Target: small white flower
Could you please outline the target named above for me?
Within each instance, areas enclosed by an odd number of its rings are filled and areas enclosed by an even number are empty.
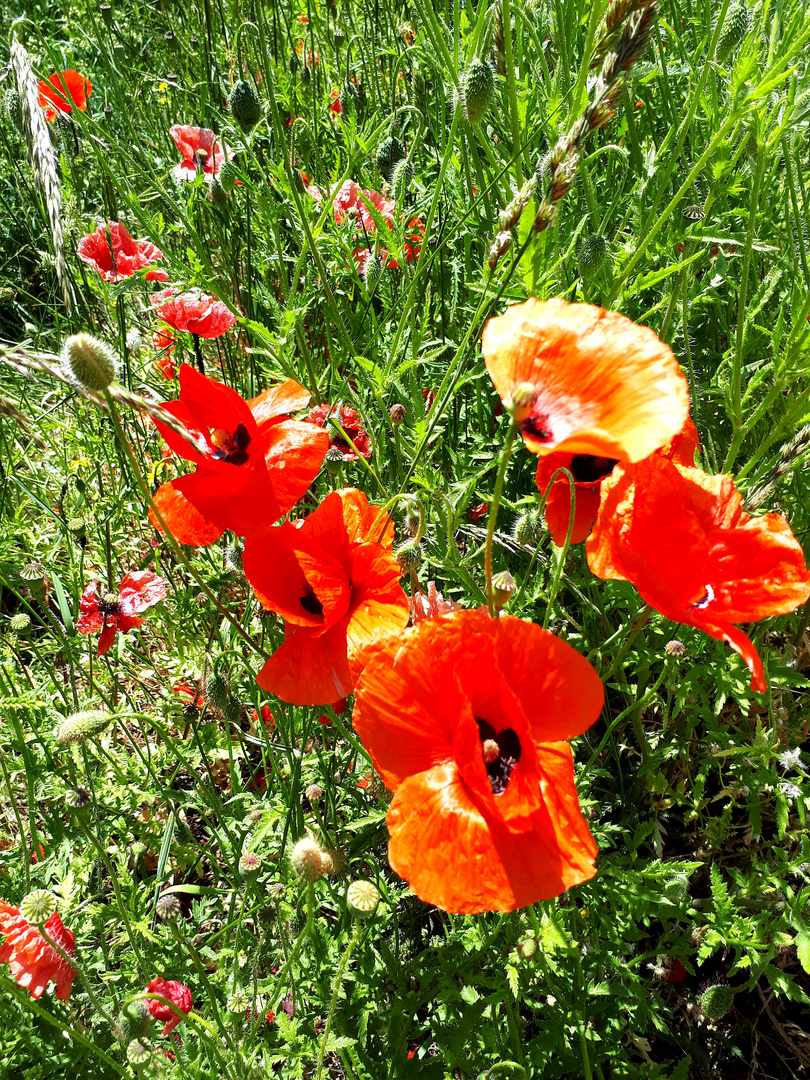
[[[784,794],[790,801],[794,801],[801,796],[802,792],[801,788],[796,784],[786,781],[781,781],[778,785],[778,790]]]
[[[801,763],[801,749],[797,747],[790,750],[786,750],[779,754],[778,758],[782,766],[788,771],[794,771]]]

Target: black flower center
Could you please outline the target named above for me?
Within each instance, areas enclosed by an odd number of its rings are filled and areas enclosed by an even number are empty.
[[[553,437],[549,428],[549,418],[548,413],[540,413],[535,411],[536,405],[531,414],[519,424],[519,428],[524,435],[541,442],[547,442]]]
[[[120,614],[121,607],[118,596],[111,594],[107,594],[97,599],[98,609],[101,615],[107,618]]]
[[[319,600],[311,586],[307,583],[304,594],[299,599],[300,606],[308,613],[312,615],[321,615],[323,612],[323,606],[321,601]]]
[[[584,454],[579,454],[572,458],[570,469],[575,481],[582,483],[589,483],[598,481],[609,475],[619,460]]]
[[[511,775],[521,756],[521,745],[516,732],[510,728],[503,729],[497,732],[489,722],[479,717],[475,717],[482,747],[482,755],[494,796],[502,795],[507,788]]]
[[[237,466],[244,464],[248,460],[247,447],[251,441],[251,437],[244,424],[240,423],[232,436],[226,429],[220,428],[213,431],[210,440],[215,449],[211,455],[217,460],[224,461]]]
[[[708,607],[709,603],[715,599],[715,594],[712,586],[707,584],[705,587],[705,591],[703,597],[689,606],[690,609],[695,610],[703,610]]]

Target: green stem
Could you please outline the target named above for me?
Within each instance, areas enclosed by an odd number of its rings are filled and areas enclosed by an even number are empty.
[[[36,927],[41,936],[56,953],[76,972],[84,987],[91,1002],[99,1014],[110,1026],[114,1028],[114,1020],[101,1005],[92,988],[89,981],[80,964],[74,957],[69,956],[65,950],[48,934],[43,925]]]
[[[488,609],[491,617],[497,617],[492,582],[492,548],[499,506],[502,498],[505,475],[511,455],[518,429],[514,422],[510,419],[509,429],[503,449],[498,473],[496,479],[492,502],[489,513],[485,546],[485,573]]]
[[[363,924],[359,920],[355,925],[354,931],[348,946],[344,952],[335,975],[333,993],[322,1037],[316,1072],[316,1080],[320,1080],[329,1036],[337,1006],[340,993],[342,989],[343,979],[350,960],[363,932]]]

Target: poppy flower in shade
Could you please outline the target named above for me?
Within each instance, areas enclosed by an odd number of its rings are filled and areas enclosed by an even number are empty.
[[[599,716],[604,699],[602,684],[592,666],[568,644],[534,625],[511,617],[492,619],[480,609],[428,620],[374,651],[357,684],[353,724],[385,785],[394,793],[388,814],[390,864],[421,899],[454,913],[513,910],[554,896],[594,876],[597,849],[579,808],[570,746],[563,740],[582,734]]]
[[[577,454],[555,452],[540,456],[536,473],[536,485],[544,494],[557,469],[566,468],[573,474],[575,485],[575,501],[574,522],[570,543],[575,544],[584,541],[589,534],[598,514],[603,480],[610,475],[617,463],[616,459]],[[554,480],[545,504],[546,524],[556,546],[563,547],[567,536],[570,518],[570,493],[567,475],[560,473]],[[698,432],[693,422],[688,415],[684,426],[671,442],[656,452],[680,464],[694,466],[695,454],[699,447]]]
[[[599,578],[631,581],[644,600],[671,620],[693,626],[728,644],[743,658],[751,673],[751,689],[762,693],[767,687],[761,659],[749,638],[733,625],[791,612],[810,597],[810,581],[802,549],[784,518],[774,513],[753,518],[742,509],[742,499],[730,477],[706,474],[698,469],[680,466],[660,455],[652,455],[634,467],[619,467],[604,484],[599,514],[586,546],[589,568]]]
[[[199,290],[190,290],[177,294],[174,289],[169,288],[150,296],[150,301],[162,319],[177,331],[185,331],[209,339],[218,338],[227,332],[237,320],[237,316],[229,309],[225,303]]]
[[[156,368],[163,377],[167,380],[173,380],[176,375],[176,368],[170,356],[166,355],[162,355],[157,358],[154,363]]]
[[[341,115],[343,111],[341,102],[340,101],[340,91],[336,89],[333,89],[330,94],[330,111],[332,115],[337,116]]]
[[[145,988],[145,993],[155,994],[168,1000],[181,1012],[188,1015],[193,1006],[192,994],[189,988],[181,982],[163,979],[158,977],[150,981]],[[145,1002],[151,1016],[164,1024],[162,1035],[166,1036],[172,1032],[182,1019],[170,1006],[162,1002],[148,997]]]
[[[91,96],[93,87],[89,79],[74,70],[70,69],[59,73],[52,74],[47,81],[40,80],[38,84],[39,96],[39,104],[45,108],[45,116],[48,121],[54,120],[58,113],[69,113],[75,108],[83,112],[87,110],[87,98]]]
[[[196,465],[196,471],[160,486],[153,500],[175,539],[182,544],[207,545],[216,541],[227,528],[240,535],[273,524],[299,500],[319,472],[329,444],[328,435],[307,423],[290,420],[287,414],[307,406],[311,395],[293,379],[267,390],[249,402],[242,399],[236,391],[182,363],[179,374],[180,398],[162,404],[197,438],[197,449],[157,420],[155,424],[172,451]],[[157,528],[161,527],[150,510],[150,519]]]
[[[76,971],[42,936],[36,926],[29,923],[16,908],[0,900],[0,933],[5,939],[0,946],[0,963],[8,962],[11,974],[19,986],[28,990],[33,998],[39,999],[50,981],[56,982],[56,996],[61,1000],[69,1000]],[[45,933],[70,956],[74,956],[75,948],[74,934],[64,926],[58,913],[54,912],[44,925]]]
[[[360,456],[368,458],[372,453],[372,445],[370,437],[363,427],[360,416],[353,408],[339,404],[333,406],[323,403],[314,407],[306,418],[306,422],[322,428],[329,428],[329,448],[339,450],[345,463],[356,459]],[[339,434],[328,422],[330,418],[334,419],[351,439],[351,444]]]
[[[570,304],[558,298],[544,302],[532,299],[508,309],[503,315],[489,320],[483,332],[482,347],[487,369],[503,402],[511,406],[515,389],[534,388],[534,402],[515,418],[529,451],[541,454],[560,452],[628,462],[639,461],[672,439],[681,430],[688,413],[688,384],[668,346],[647,327],[636,325],[623,315],[586,304]]]
[[[336,223],[340,225],[347,216],[353,216],[356,222],[355,231],[363,233],[366,238],[373,237],[377,231],[377,225],[368,204],[385,220],[390,230],[395,228],[396,203],[378,192],[359,188],[358,183],[347,179],[334,195],[333,212]],[[424,224],[420,218],[414,216],[408,224],[403,245],[406,261],[412,262],[418,259],[424,232]],[[363,273],[372,252],[367,247],[354,250],[353,256],[359,273]],[[387,268],[398,268],[400,264],[381,247],[379,254]]]
[[[350,693],[365,661],[365,650],[389,635],[398,634],[408,622],[408,601],[400,585],[401,571],[391,551],[394,524],[387,517],[378,520],[379,512],[358,489],[346,489],[330,494],[300,525],[289,523],[247,537],[243,559],[244,572],[264,607],[279,614],[285,621],[285,641],[264,666],[257,677],[259,687],[294,705],[325,705]]]
[[[163,258],[163,254],[150,240],[135,241],[122,223],[109,221],[106,226],[101,222],[95,232],[83,236],[79,243],[77,251],[79,258],[98,272],[101,277],[110,282],[118,282]],[[164,270],[152,269],[145,276],[145,280],[167,281],[169,276]]]
[[[140,614],[167,596],[167,582],[149,570],[128,572],[122,580],[118,594],[98,595],[100,581],[91,581],[83,592],[80,603],[80,615],[76,628],[82,635],[101,631],[97,652],[98,657],[104,655],[112,646],[116,631],[124,633],[141,625],[144,621]]]
[[[169,134],[184,160],[172,170],[174,176],[179,180],[194,181],[199,168],[209,182],[218,175],[225,160],[232,160],[236,154],[221,142],[211,129],[185,125],[174,125],[169,130]]]

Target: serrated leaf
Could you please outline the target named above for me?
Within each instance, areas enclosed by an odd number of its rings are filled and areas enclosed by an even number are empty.
[[[511,964],[506,964],[506,974],[508,983],[512,993],[513,998],[517,1001],[519,993],[519,979],[517,969]]]
[[[810,999],[796,983],[793,976],[769,964],[765,969],[764,974],[775,993],[783,995],[793,1001],[810,1004]]]
[[[798,958],[806,973],[810,976],[810,933],[803,931],[796,936],[795,943]]]

